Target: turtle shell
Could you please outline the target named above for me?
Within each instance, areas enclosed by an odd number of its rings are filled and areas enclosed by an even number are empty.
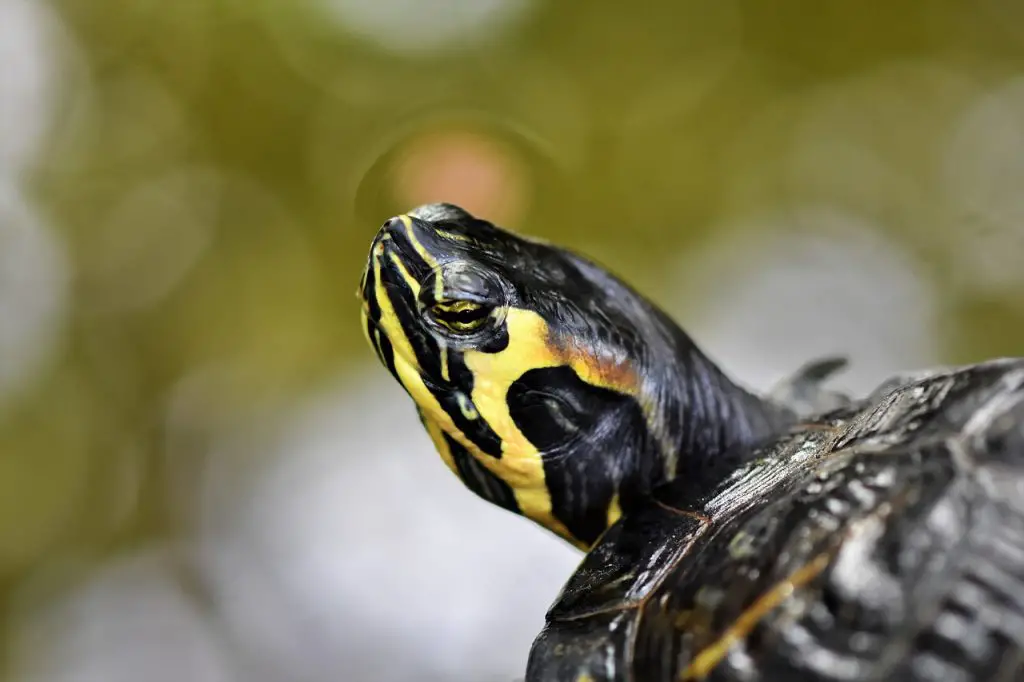
[[[530,653],[526,680],[625,680],[649,682],[692,679],[760,681],[807,680],[928,680],[948,682],[1024,679],[1024,360],[1014,359],[936,371],[920,378],[889,381],[866,399],[799,424],[782,437],[757,449],[745,465],[712,490],[697,490],[683,480],[661,489],[654,498],[613,525],[585,558],[547,614],[547,622]]]

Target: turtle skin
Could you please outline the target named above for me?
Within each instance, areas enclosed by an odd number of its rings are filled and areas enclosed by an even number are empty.
[[[682,480],[667,486],[608,530],[564,586],[530,652],[526,681],[651,682],[694,679],[753,682],[818,681],[970,682],[1024,680],[1024,359],[1005,359],[890,381],[862,400],[798,423],[782,436],[755,449],[741,467],[708,491]]]

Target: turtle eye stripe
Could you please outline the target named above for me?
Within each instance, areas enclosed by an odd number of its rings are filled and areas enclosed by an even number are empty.
[[[489,316],[493,311],[493,307],[468,303],[463,301],[458,301],[451,304],[436,304],[432,307],[432,311],[436,316],[441,317],[454,322],[471,323],[481,320]]]
[[[472,313],[481,310],[484,306],[470,301],[462,300],[456,300],[452,301],[439,301],[432,306],[437,310],[454,314],[459,314]]]

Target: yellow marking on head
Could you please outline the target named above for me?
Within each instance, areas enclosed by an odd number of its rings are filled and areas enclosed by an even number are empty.
[[[391,262],[396,266],[414,296],[418,297],[420,289],[420,284],[409,272],[402,260],[394,253],[389,254]]]
[[[444,437],[444,433],[436,421],[426,418],[423,420],[426,429],[435,447],[444,463],[452,472],[458,476],[458,471],[451,451]]]
[[[471,301],[461,300],[453,301],[440,301],[435,304],[435,308],[446,312],[455,313],[473,312],[480,308],[480,304]]]
[[[440,369],[443,381],[450,381],[450,376],[448,352],[447,346],[442,342],[439,341],[438,346],[439,346],[440,362]]]
[[[451,232],[444,230],[439,229],[435,227],[434,229],[435,233],[442,237],[455,241],[466,242],[471,242],[472,240],[468,237],[464,235]]]
[[[559,357],[564,364],[568,364],[582,380],[592,385],[613,390],[623,394],[636,396],[639,389],[639,379],[632,364],[624,358],[617,362],[611,358],[596,357],[587,349],[582,349],[575,345],[577,339],[569,338],[571,346],[559,349]]]
[[[375,293],[381,312],[380,327],[392,343],[394,367],[399,380],[413,399],[423,419],[424,425],[435,447],[446,466],[458,477],[458,471],[444,436],[445,432],[462,445],[478,460],[487,457],[463,436],[450,417],[424,383],[413,349],[400,323],[384,287],[378,285]],[[379,261],[375,265],[379,282]]]
[[[420,377],[420,370],[411,344],[405,334],[397,314],[382,282],[380,261],[383,256],[383,241],[390,238],[386,233],[374,248],[372,259],[375,286],[372,293],[378,304],[380,316],[373,334],[379,339],[381,332],[390,340],[394,351],[396,372],[401,382],[411,394],[417,395],[420,390],[429,394]],[[419,285],[395,254],[390,254],[391,258],[414,295],[418,295]],[[374,346],[374,340],[370,338],[365,319],[367,314],[363,308],[364,327],[368,341]],[[379,351],[380,344],[377,340],[376,345]],[[400,356],[403,362],[397,362]]]
[[[422,244],[417,238],[413,226],[411,217],[405,214],[398,216],[398,218],[403,224],[408,238],[414,249],[420,257],[432,270],[438,267],[438,263],[436,259]]]
[[[443,296],[445,283],[444,278],[440,276],[436,276],[435,279],[433,294],[435,301],[441,301]]]
[[[637,386],[636,375],[625,361],[618,363],[595,357],[586,349],[573,346],[573,340],[555,340],[543,318],[535,312],[521,309],[509,309],[506,318],[509,346],[496,354],[469,350],[464,352],[465,365],[474,374],[474,386],[471,396],[458,399],[460,408],[467,419],[483,417],[502,442],[502,457],[496,458],[483,452],[463,434],[424,383],[420,366],[380,276],[382,248],[378,242],[373,261],[376,284],[374,293],[380,308],[379,332],[388,337],[392,343],[395,373],[420,410],[436,448],[450,470],[458,473],[442,434],[447,434],[466,449],[477,461],[509,485],[523,514],[583,550],[589,547],[572,535],[561,521],[553,516],[551,497],[546,485],[541,454],[516,427],[507,407],[507,393],[513,382],[529,369],[569,365],[587,383],[633,395]],[[409,216],[399,216],[416,251],[433,268],[438,263],[417,240]],[[402,260],[392,253],[390,259],[414,296],[419,297],[420,284],[409,272]],[[609,507],[609,522],[620,512]],[[444,374],[448,362],[446,357],[441,360]]]
[[[462,415],[468,420],[474,420],[479,418],[479,414],[473,404],[464,393],[458,391],[456,400],[457,400]]]
[[[764,617],[791,596],[796,589],[807,584],[822,572],[831,562],[831,554],[826,552],[816,556],[812,561],[793,572],[786,580],[778,583],[762,595],[749,607],[737,617],[733,624],[713,643],[703,649],[683,672],[680,680],[692,680],[704,678],[720,663],[731,647],[746,637]]]
[[[578,547],[585,548],[551,513],[550,499],[543,485],[543,469],[538,479],[536,466],[541,464],[537,455],[535,464],[527,464],[530,471],[526,477],[508,475],[509,466],[482,451],[464,435],[425,384],[412,346],[404,331],[385,287],[380,284],[380,258],[374,257],[374,266],[377,285],[374,293],[380,308],[380,328],[392,343],[395,372],[399,380],[413,399],[424,418],[427,430],[446,465],[454,474],[459,475],[442,433],[447,434],[466,449],[475,459],[511,485],[519,507],[527,517],[535,520]],[[419,286],[398,258],[392,260],[415,295],[419,294]],[[516,470],[518,465],[511,462],[511,470]],[[528,480],[531,486],[523,485]]]
[[[619,498],[619,494],[615,493],[610,502],[607,511],[607,516],[606,527],[610,527],[616,523],[622,514]]]
[[[496,353],[465,351],[464,358],[466,365],[473,373],[474,385],[471,398],[479,413],[502,441],[502,458],[484,457],[480,462],[507,483],[514,491],[518,505],[523,514],[582,548],[587,546],[568,534],[563,524],[553,516],[550,495],[546,486],[542,455],[517,427],[509,412],[506,396],[512,384],[525,372],[531,369],[569,365],[587,383],[625,393],[635,390],[636,380],[630,368],[604,363],[578,348],[562,348],[555,343],[543,318],[534,311],[514,308],[508,310],[506,320],[509,342],[505,349]]]

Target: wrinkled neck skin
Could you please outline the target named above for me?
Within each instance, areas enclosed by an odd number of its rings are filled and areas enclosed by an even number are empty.
[[[604,415],[591,427],[595,434],[588,459],[601,458],[616,465],[613,486],[622,510],[649,496],[653,489],[670,481],[679,481],[699,492],[710,490],[752,454],[752,446],[782,432],[795,421],[795,415],[782,406],[759,397],[735,383],[703,353],[685,331],[655,305],[620,280],[584,260],[574,264],[602,293],[601,317],[583,307],[564,324],[563,344],[581,338],[609,366],[620,364],[638,368],[626,404],[604,408]],[[592,468],[587,479],[594,482],[600,474]],[[596,493],[599,487],[596,483],[589,489]]]
[[[685,333],[672,325],[673,343],[676,347],[677,366],[664,370],[676,380],[667,379],[664,385],[672,387],[664,392],[662,399],[667,426],[674,436],[681,455],[675,477],[691,482],[699,481],[702,489],[707,490],[745,462],[753,453],[753,446],[781,433],[797,420],[795,414],[782,406],[753,394],[733,381],[701,351]]]
[[[590,547],[620,515],[645,503],[657,487],[671,483],[695,500],[713,489],[755,450],[750,446],[784,430],[794,419],[787,411],[757,397],[730,381],[667,316],[637,297],[616,296],[610,300],[627,301],[634,308],[628,325],[614,319],[617,311],[601,306],[610,315],[602,319],[591,311],[562,309],[566,314],[554,343],[573,359],[572,347],[586,348],[585,362],[526,374],[507,398],[519,431],[537,448],[543,462],[544,484],[553,517],[565,528],[553,528],[580,548]],[[533,519],[552,529],[545,516]]]

